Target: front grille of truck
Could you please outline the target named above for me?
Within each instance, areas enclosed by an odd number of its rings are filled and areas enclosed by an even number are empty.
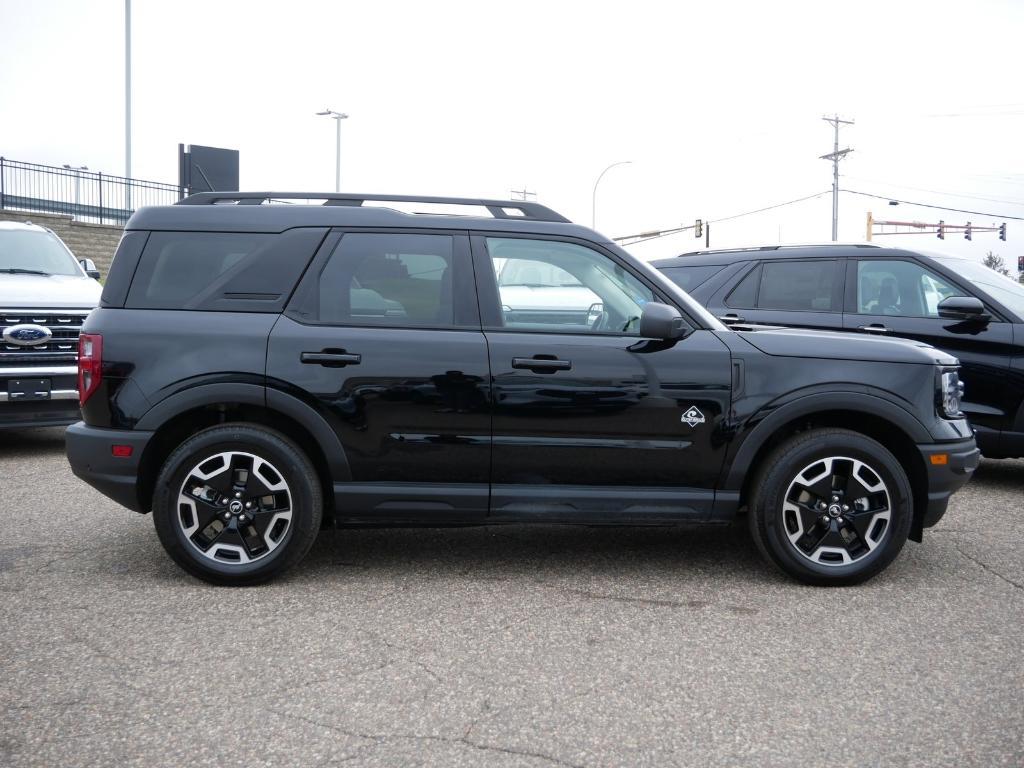
[[[79,331],[90,310],[0,310],[0,368],[7,366],[28,367],[76,364]],[[2,335],[7,328],[23,324],[31,324],[48,328],[53,336],[44,343],[26,346],[9,343]]]

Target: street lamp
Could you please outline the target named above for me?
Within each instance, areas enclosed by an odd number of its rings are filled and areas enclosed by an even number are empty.
[[[328,116],[336,121],[336,186],[335,191],[340,193],[340,160],[341,138],[341,121],[349,118],[348,114],[334,111],[329,109],[324,110],[316,113],[317,116]]]
[[[75,184],[75,205],[77,210],[80,197],[80,171],[88,171],[88,166],[73,166],[69,164],[63,164],[63,168],[74,172]]]
[[[592,228],[596,230],[596,195],[598,186],[601,180],[606,173],[613,168],[618,166],[632,163],[632,161],[620,161],[611,164],[605,168],[597,178],[593,187],[592,202]]]

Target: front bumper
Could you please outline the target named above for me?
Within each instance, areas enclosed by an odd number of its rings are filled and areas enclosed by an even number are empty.
[[[140,500],[139,495],[140,467],[146,447],[154,433],[146,431],[125,431],[92,427],[80,421],[71,425],[66,431],[66,453],[74,474],[111,499],[128,508],[138,512],[146,512],[149,508],[149,500]],[[132,446],[131,456],[119,457],[112,454],[113,445]]]
[[[77,366],[54,365],[48,366],[0,367],[0,429],[13,429],[68,425],[81,418],[78,401],[77,380]],[[13,382],[43,379],[48,383],[46,399],[31,399],[19,400],[10,393]]]
[[[915,525],[911,535],[917,534],[919,539],[921,529],[935,526],[945,513],[952,494],[966,484],[979,464],[981,455],[973,437],[963,441],[922,445],[918,445],[927,472],[927,498],[923,507],[918,506],[920,514],[915,516]]]

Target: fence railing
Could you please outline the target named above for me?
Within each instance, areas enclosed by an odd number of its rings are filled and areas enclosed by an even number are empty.
[[[136,208],[147,205],[166,205],[176,203],[183,195],[177,185],[109,175],[84,169],[56,167],[12,160],[0,157],[0,208],[71,215],[80,220],[94,223],[123,225]]]

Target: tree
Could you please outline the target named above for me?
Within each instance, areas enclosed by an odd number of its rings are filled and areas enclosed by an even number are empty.
[[[1002,257],[989,251],[986,255],[983,261],[984,265],[1005,276],[1009,276],[1010,274],[1009,270],[1006,266]]]

